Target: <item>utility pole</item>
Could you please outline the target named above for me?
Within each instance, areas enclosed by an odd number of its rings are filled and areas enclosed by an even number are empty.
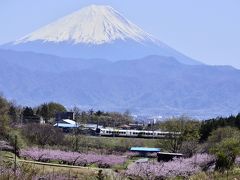
[[[77,127],[78,129],[77,121],[75,121],[74,133],[75,139],[75,149],[74,147],[75,151],[78,151],[78,142],[77,129],[78,131]]]

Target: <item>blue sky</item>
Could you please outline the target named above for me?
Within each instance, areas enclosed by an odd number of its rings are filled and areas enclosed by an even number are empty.
[[[107,0],[22,0],[2,0],[0,3],[0,44],[15,40],[59,18],[90,4],[99,4],[110,5],[121,13],[130,20],[165,43],[183,53],[193,58],[208,64],[215,64],[213,65],[225,64],[234,66],[240,69],[240,0],[161,0],[117,0],[113,1]]]

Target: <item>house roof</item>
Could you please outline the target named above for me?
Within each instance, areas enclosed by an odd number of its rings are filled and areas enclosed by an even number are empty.
[[[72,124],[76,125],[76,122],[70,119],[62,119],[62,121],[66,122],[64,123]]]
[[[79,125],[73,124],[61,123],[57,123],[53,125],[55,126],[53,127],[67,128],[74,128],[79,127]]]

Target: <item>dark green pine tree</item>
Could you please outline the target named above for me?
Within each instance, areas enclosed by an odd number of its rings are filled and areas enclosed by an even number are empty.
[[[8,114],[11,122],[13,123],[17,123],[18,117],[17,110],[15,106],[11,105],[9,108],[9,110]]]
[[[49,109],[47,104],[43,104],[40,111],[40,115],[42,116],[46,123],[47,123],[50,117],[49,113]]]
[[[24,109],[22,114],[23,118],[23,122],[25,122],[26,124],[27,121],[32,119],[34,115],[34,112],[32,108],[30,107],[25,107],[25,109]]]

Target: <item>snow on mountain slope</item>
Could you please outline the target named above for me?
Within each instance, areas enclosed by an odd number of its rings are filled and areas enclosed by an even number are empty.
[[[118,12],[109,6],[103,6],[91,5],[58,20],[26,36],[15,42],[15,44],[32,41],[41,40],[43,41],[58,42],[70,41],[76,44],[79,43],[102,44],[111,42],[115,40],[124,40],[131,39],[138,42],[145,41],[156,41],[153,37],[126,19]]]
[[[65,57],[91,59],[107,59],[113,61],[125,59],[133,59],[145,57],[151,55],[157,55],[176,58],[180,63],[195,65],[201,63],[186,56],[158,40],[158,39],[147,33],[137,26],[125,18],[118,12],[109,6],[91,5],[64,17],[39,29],[34,32],[27,35],[14,42],[11,42],[0,47],[6,49],[22,51],[29,51],[54,55]]]

